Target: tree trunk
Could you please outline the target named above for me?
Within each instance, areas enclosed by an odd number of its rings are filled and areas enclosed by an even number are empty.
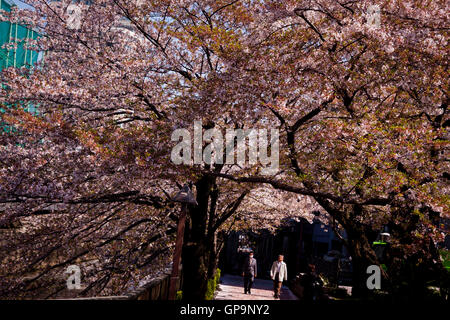
[[[185,246],[183,250],[183,300],[192,301],[200,301],[204,300],[207,288],[207,273],[208,269],[206,261],[205,262],[206,250],[202,244],[193,244]]]
[[[199,301],[204,300],[207,289],[208,274],[209,268],[209,263],[211,252],[211,240],[207,233],[208,210],[211,188],[214,182],[214,177],[203,176],[196,184],[198,206],[190,208],[190,221],[189,228],[186,229],[185,240],[182,256],[183,266],[183,300]]]
[[[358,222],[356,218],[361,214],[362,207],[358,206],[353,206],[347,211],[337,209],[331,202],[321,198],[315,197],[316,201],[338,222],[343,226],[347,233],[347,237],[346,246],[352,259],[352,265],[353,269],[352,276],[352,281],[353,285],[352,290],[352,297],[363,298],[368,296],[370,292],[367,286],[367,279],[370,275],[367,274],[367,267],[371,265],[378,265],[377,257],[367,237],[368,230],[366,230],[365,226]]]
[[[368,266],[376,264],[370,256],[371,247],[367,248],[368,243],[367,239],[356,239],[356,241],[352,240],[349,242],[353,243],[349,249],[352,259],[352,265],[353,269],[352,278],[352,297],[363,298],[367,298],[370,292],[367,286],[367,278],[370,276],[366,273]]]
[[[348,249],[352,260],[352,268],[353,266],[352,279],[353,284],[352,291],[352,297],[363,298],[367,298],[371,292],[367,286],[367,280],[370,275],[367,272],[367,268],[371,265],[378,265],[377,257],[366,235],[366,231],[362,225],[353,221],[346,221],[344,228],[346,229],[349,243]]]
[[[217,236],[215,233],[211,235],[210,236],[208,240],[209,250],[208,248],[209,253],[208,270],[207,274],[209,279],[213,278],[217,270],[219,253],[217,250],[217,243],[216,238],[217,240]]]

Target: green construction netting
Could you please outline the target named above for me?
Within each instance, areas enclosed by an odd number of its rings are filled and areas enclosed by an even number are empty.
[[[38,52],[31,50],[24,45],[27,39],[36,39],[38,35],[35,31],[18,24],[12,24],[9,22],[4,21],[0,23],[0,70],[11,66],[16,67],[20,67],[28,65],[33,65],[37,60],[38,56]],[[11,11],[11,6],[4,0],[0,0],[1,4],[1,9],[7,11]],[[4,48],[3,46],[9,43],[10,44],[17,44],[17,49],[12,49]]]

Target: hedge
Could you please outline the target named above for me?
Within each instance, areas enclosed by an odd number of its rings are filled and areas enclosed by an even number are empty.
[[[213,300],[215,292],[218,287],[221,273],[221,271],[218,267],[213,278],[208,280],[207,287],[207,291],[205,296],[205,300]]]

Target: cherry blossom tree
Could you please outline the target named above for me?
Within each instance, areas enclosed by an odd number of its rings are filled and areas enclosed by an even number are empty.
[[[395,233],[394,246],[403,250],[408,246],[407,256],[413,252],[424,257],[432,255],[436,260],[436,250],[428,249],[445,234],[436,227],[435,220],[448,215],[448,163],[446,159],[448,140],[447,92],[445,18],[444,2],[435,2],[432,7],[424,7],[413,1],[376,2],[380,9],[380,25],[373,25],[367,14],[371,2],[307,1],[295,1],[273,4],[271,9],[275,22],[268,15],[257,22],[267,25],[266,44],[260,52],[252,48],[250,57],[241,68],[246,81],[235,90],[253,95],[260,89],[260,103],[271,112],[285,132],[286,165],[289,169],[290,177],[283,177],[283,181],[258,177],[228,177],[236,181],[267,183],[284,190],[311,195],[349,233],[348,246],[352,255],[354,268],[355,292],[364,291],[365,267],[378,262],[365,235],[383,224],[392,224]]]

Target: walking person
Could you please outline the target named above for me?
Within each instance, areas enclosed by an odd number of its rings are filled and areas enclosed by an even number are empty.
[[[251,294],[251,290],[254,280],[254,279],[257,275],[257,262],[255,258],[253,258],[253,252],[250,252],[248,257],[245,261],[243,265],[242,271],[242,275],[244,278],[244,293],[247,294]]]
[[[282,284],[285,279],[287,282],[287,267],[284,261],[283,262],[284,256],[279,254],[278,259],[278,260],[273,262],[270,274],[273,281],[274,298],[279,300],[280,296],[280,293]]]

